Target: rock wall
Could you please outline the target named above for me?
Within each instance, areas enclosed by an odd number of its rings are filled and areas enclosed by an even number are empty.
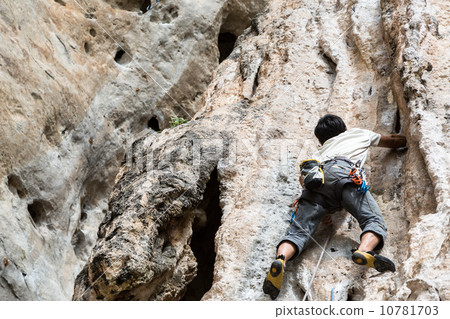
[[[275,253],[275,246],[289,224],[291,205],[299,194],[297,163],[318,147],[312,133],[317,120],[324,113],[340,114],[349,127],[364,127],[384,134],[401,133],[407,136],[408,148],[399,150],[373,149],[367,167],[372,192],[380,206],[390,231],[383,253],[397,264],[398,272],[381,274],[352,264],[350,249],[359,244],[359,228],[355,219],[345,212],[333,214],[334,225],[332,230],[320,227],[313,241],[299,258],[289,264],[279,300],[302,300],[326,238],[331,234],[331,240],[309,296],[309,300],[328,300],[334,287],[336,300],[446,300],[450,299],[448,274],[449,224],[449,172],[448,109],[449,79],[448,57],[449,31],[448,3],[444,1],[362,1],[270,1],[266,11],[253,19],[250,27],[240,36],[232,53],[218,68],[202,99],[201,108],[189,123],[157,134],[144,136],[136,142],[119,174],[110,199],[108,212],[100,227],[98,240],[89,259],[76,281],[74,300],[177,300],[196,295],[204,300],[269,300],[262,292],[262,282]],[[189,283],[204,267],[201,255],[191,242],[203,228],[207,226],[215,213],[222,220],[213,243],[204,241],[204,246],[215,245],[215,259],[212,281],[192,287]],[[220,208],[207,205],[210,187],[217,179]]]
[[[219,60],[219,34],[225,32],[238,36],[250,23],[251,18],[262,9],[264,2],[216,0],[195,1],[173,0],[162,1],[152,9],[147,8],[150,1],[74,0],[38,1],[0,2],[0,132],[0,300],[41,300],[70,299],[73,293],[74,280],[84,264],[96,240],[98,227],[108,208],[107,203],[116,175],[125,156],[127,145],[139,136],[168,128],[171,115],[191,119],[200,104],[200,99],[211,79]]]
[[[352,264],[349,250],[358,244],[360,230],[355,220],[345,212],[335,213],[333,230],[321,226],[307,250],[287,267],[285,283],[278,300],[302,300],[326,238],[332,235],[308,299],[329,300],[332,287],[337,300],[450,300],[448,273],[450,192],[449,183],[449,61],[450,21],[448,0],[389,0],[264,1],[260,0],[165,0],[149,11],[154,1],[76,0],[0,2],[0,128],[0,300],[235,300],[269,300],[262,292],[262,282],[275,253],[275,245],[288,227],[292,204],[300,193],[297,164],[318,146],[312,132],[318,118],[327,112],[341,115],[349,127],[361,127],[384,133],[405,133],[409,148],[398,150],[373,149],[366,165],[372,190],[390,229],[383,254],[396,261],[398,272],[382,274]],[[170,129],[170,116],[184,117],[189,123]]]

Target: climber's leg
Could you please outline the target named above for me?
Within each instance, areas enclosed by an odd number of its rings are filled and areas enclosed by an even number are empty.
[[[362,229],[361,240],[358,250],[354,251],[352,259],[355,263],[369,267],[374,268],[380,272],[388,271],[395,271],[395,264],[387,258],[380,255],[375,254],[373,250],[381,250],[384,244],[387,232],[386,224],[381,214],[381,212],[373,196],[368,191],[364,194],[358,192],[356,185],[348,184],[343,188],[342,199],[342,206],[348,211],[357,219],[361,229]]]
[[[304,247],[309,241],[323,218],[329,211],[320,204],[311,202],[302,198],[298,205],[297,213],[294,218],[286,235],[282,238],[277,246],[277,256],[281,253],[280,249],[287,250],[286,261],[297,258],[296,257],[300,254]],[[295,250],[292,255],[292,246]]]
[[[361,242],[358,248],[359,250],[366,251],[373,251],[379,244],[381,240],[379,235],[376,234],[370,231],[367,231],[361,235]]]
[[[373,248],[369,250],[381,250],[384,245],[384,243],[387,233],[387,227],[380,210],[375,200],[368,190],[364,195],[358,191],[358,186],[354,184],[346,184],[343,189],[341,206],[356,218],[362,231],[361,236],[361,244],[363,245],[362,249],[367,248]],[[363,236],[367,233],[372,233],[372,235]],[[377,244],[373,247],[370,247],[374,244]]]
[[[303,199],[299,203],[297,213],[292,223],[286,236],[283,237],[277,247],[277,259],[272,263],[264,282],[263,287],[264,293],[269,294],[272,299],[276,299],[281,289],[284,273],[285,263],[289,260],[296,258],[300,253],[305,245],[310,239],[312,235],[316,230],[323,216],[329,211],[320,205]]]
[[[283,241],[278,247],[277,252],[277,256],[281,255],[285,256],[285,260],[287,261],[289,260],[293,257],[297,250],[296,246],[291,242],[287,241]]]

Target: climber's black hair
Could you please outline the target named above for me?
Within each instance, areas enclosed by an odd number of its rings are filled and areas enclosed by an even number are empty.
[[[333,137],[338,135],[347,130],[346,126],[343,120],[339,116],[328,114],[320,118],[315,128],[314,133],[317,138],[318,138],[320,143],[323,144],[329,139]]]

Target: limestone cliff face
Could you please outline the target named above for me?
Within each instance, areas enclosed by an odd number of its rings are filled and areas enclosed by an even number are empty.
[[[350,127],[361,127],[384,133],[404,133],[408,139],[408,150],[373,150],[368,165],[372,190],[388,222],[389,236],[383,253],[397,262],[398,273],[376,275],[370,270],[352,265],[350,249],[358,244],[359,230],[356,221],[345,212],[335,213],[333,235],[309,297],[314,300],[328,300],[333,287],[339,300],[449,300],[448,262],[449,234],[448,110],[447,99],[449,92],[447,48],[449,43],[448,5],[442,1],[430,4],[423,1],[357,1],[271,1],[265,13],[258,16],[239,39],[231,55],[219,66],[203,98],[200,110],[189,124],[139,139],[128,166],[123,166],[110,200],[110,208],[99,230],[99,238],[85,267],[77,278],[74,299],[139,299],[162,300],[201,298],[205,300],[267,300],[261,290],[262,281],[275,252],[274,247],[288,226],[290,206],[299,193],[296,168],[298,158],[304,158],[318,147],[311,132],[319,116],[327,112],[341,115]],[[314,241],[300,258],[288,266],[285,284],[279,299],[292,300],[302,298],[329,230],[320,228]],[[214,240],[215,258],[213,276],[208,285],[204,267],[206,253],[195,244],[197,234],[216,218],[222,220]],[[220,193],[218,207],[206,206],[205,199],[214,187]],[[196,274],[203,277],[203,282],[187,285]],[[201,247],[208,246],[206,235]]]
[[[366,165],[371,189],[387,221],[389,233],[383,253],[397,263],[397,273],[380,274],[352,264],[350,249],[358,244],[359,230],[356,221],[345,212],[334,213],[332,236],[309,297],[313,300],[328,300],[333,287],[338,300],[450,300],[448,273],[450,195],[449,150],[449,66],[450,22],[448,1],[393,0],[267,1],[197,1],[167,0],[148,12],[143,1],[26,1],[12,7],[0,3],[2,43],[9,43],[0,47],[2,112],[0,208],[0,299],[70,299],[76,274],[73,300],[268,300],[260,288],[277,243],[289,225],[291,205],[299,195],[297,164],[318,147],[312,132],[318,118],[327,112],[341,115],[349,127],[362,127],[386,134],[399,132],[407,136],[409,148],[401,150],[373,149]],[[321,226],[313,241],[297,260],[289,264],[280,300],[301,300],[329,231]],[[182,116],[191,121],[175,128],[168,128],[170,115]],[[239,36],[231,54],[225,59],[235,36]]]
[[[239,2],[239,9],[233,10],[237,2],[221,0],[187,1],[179,0],[161,1],[154,9],[148,10],[149,1],[77,0],[1,1],[0,6],[0,132],[0,268],[0,300],[31,299],[71,299],[74,280],[86,261],[96,240],[98,225],[105,216],[108,198],[127,146],[140,134],[168,128],[171,115],[190,119],[198,108],[201,96],[211,79],[213,71],[219,64],[218,38],[221,33],[239,35],[250,23],[250,18],[262,9],[262,3]]]

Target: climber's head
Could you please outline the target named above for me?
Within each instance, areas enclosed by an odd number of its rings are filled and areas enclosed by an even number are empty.
[[[315,128],[314,133],[319,140],[321,144],[324,144],[327,140],[344,132],[347,130],[346,126],[343,120],[339,116],[328,114],[320,118]]]

